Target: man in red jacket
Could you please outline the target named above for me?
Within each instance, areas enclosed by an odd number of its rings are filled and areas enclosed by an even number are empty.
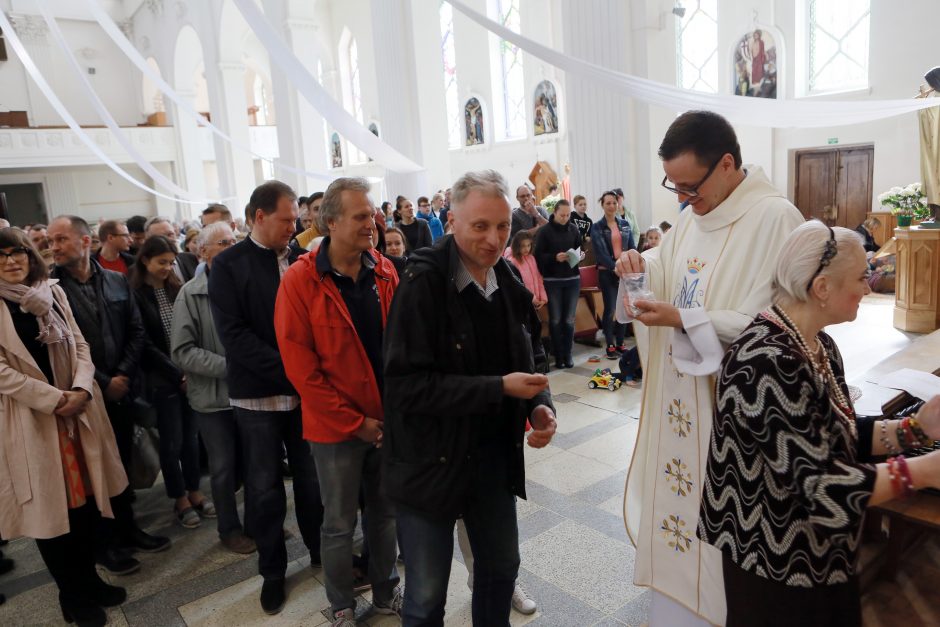
[[[311,441],[325,510],[321,536],[321,552],[328,596],[334,616],[333,626],[352,627],[356,624],[351,557],[359,494],[362,486],[368,513],[366,531],[370,554],[369,574],[375,612],[400,616],[402,594],[395,562],[397,555],[394,509],[380,486],[380,453],[384,412],[382,406],[383,373],[382,346],[388,311],[399,278],[391,262],[375,250],[376,229],[367,180],[355,178],[339,178],[326,189],[318,217],[319,231],[327,235],[317,250],[301,257],[285,274],[280,287],[275,310],[275,328],[286,373],[301,397],[305,439]]]

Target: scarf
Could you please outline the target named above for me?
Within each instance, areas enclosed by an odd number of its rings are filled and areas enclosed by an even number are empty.
[[[50,281],[42,281],[30,287],[22,284],[14,284],[0,279],[0,297],[18,304],[21,310],[37,317],[40,330],[37,340],[48,347],[54,378],[54,385],[61,390],[70,390],[72,386],[71,350],[73,346],[71,330],[62,313],[60,308],[55,304]]]

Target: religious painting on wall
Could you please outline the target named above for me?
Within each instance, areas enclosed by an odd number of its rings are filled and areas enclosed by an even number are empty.
[[[338,133],[334,132],[331,136],[331,163],[333,168],[339,168],[343,166],[342,152],[340,139]]]
[[[534,102],[534,134],[538,135],[558,132],[558,112],[556,91],[554,86],[549,80],[544,80],[536,86],[533,102]]]
[[[773,33],[766,29],[755,29],[743,35],[734,48],[733,65],[733,82],[735,95],[766,98],[777,98],[777,46]]]
[[[470,146],[484,143],[484,132],[482,106],[477,98],[473,97],[466,102],[465,109],[466,145]]]

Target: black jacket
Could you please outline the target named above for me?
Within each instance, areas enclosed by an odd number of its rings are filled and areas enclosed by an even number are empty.
[[[123,374],[133,381],[137,375],[142,352],[148,340],[136,302],[125,276],[117,272],[103,269],[96,261],[91,260],[96,272],[90,280],[94,281],[101,333],[104,347],[104,357],[95,361],[95,379],[103,391],[107,388],[113,376]],[[74,310],[74,299],[78,297],[77,286],[64,269],[57,266],[52,271],[51,276],[60,280],[60,284]]]
[[[564,225],[556,224],[554,214],[549,218],[549,223],[537,231],[534,243],[534,252],[538,268],[543,277],[547,279],[564,279],[581,276],[577,266],[573,267],[566,261],[560,262],[556,259],[557,254],[572,249],[578,249],[581,245],[581,237],[577,226],[570,221]]]
[[[285,373],[278,346],[274,328],[274,311],[280,280],[276,252],[259,247],[249,237],[221,253],[214,259],[208,285],[212,316],[220,339],[226,351],[228,389],[232,398],[243,399],[297,394]],[[291,264],[305,252],[291,247],[288,259]]]
[[[476,354],[473,325],[454,282],[459,260],[453,236],[445,236],[432,248],[412,253],[391,306],[384,344],[385,377],[383,446],[388,494],[395,503],[434,517],[454,517],[461,514],[475,469],[477,446],[482,421],[502,411],[504,397],[501,377],[479,375],[485,355]],[[541,353],[540,326],[531,295],[506,259],[500,259],[495,268],[499,289],[494,297],[504,299],[511,344],[506,347],[513,371],[534,372],[535,353]],[[514,418],[512,437],[505,444],[513,462],[509,486],[515,494],[525,499],[523,443],[526,418],[537,405],[553,406],[547,389],[529,401],[511,400]],[[414,313],[421,311],[421,324],[415,324]]]
[[[182,252],[177,255],[176,262],[180,269],[183,283],[185,283],[192,279],[195,275],[195,271],[199,263],[199,258],[194,254],[187,252]]]
[[[151,390],[158,387],[178,387],[183,376],[183,372],[172,360],[170,356],[170,349],[163,326],[158,303],[154,289],[149,285],[145,284],[134,291],[141,318],[149,340],[143,351],[142,364],[148,375],[148,388]],[[168,290],[168,296],[171,301],[175,301],[176,292]]]

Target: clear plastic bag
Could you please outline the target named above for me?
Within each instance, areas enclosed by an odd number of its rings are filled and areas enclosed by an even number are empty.
[[[654,295],[650,289],[648,275],[644,273],[628,273],[621,276],[617,299],[616,314],[616,320],[620,323],[630,322],[643,312],[632,304],[639,300],[654,300]],[[627,297],[631,304],[628,310],[624,305],[624,297]]]

